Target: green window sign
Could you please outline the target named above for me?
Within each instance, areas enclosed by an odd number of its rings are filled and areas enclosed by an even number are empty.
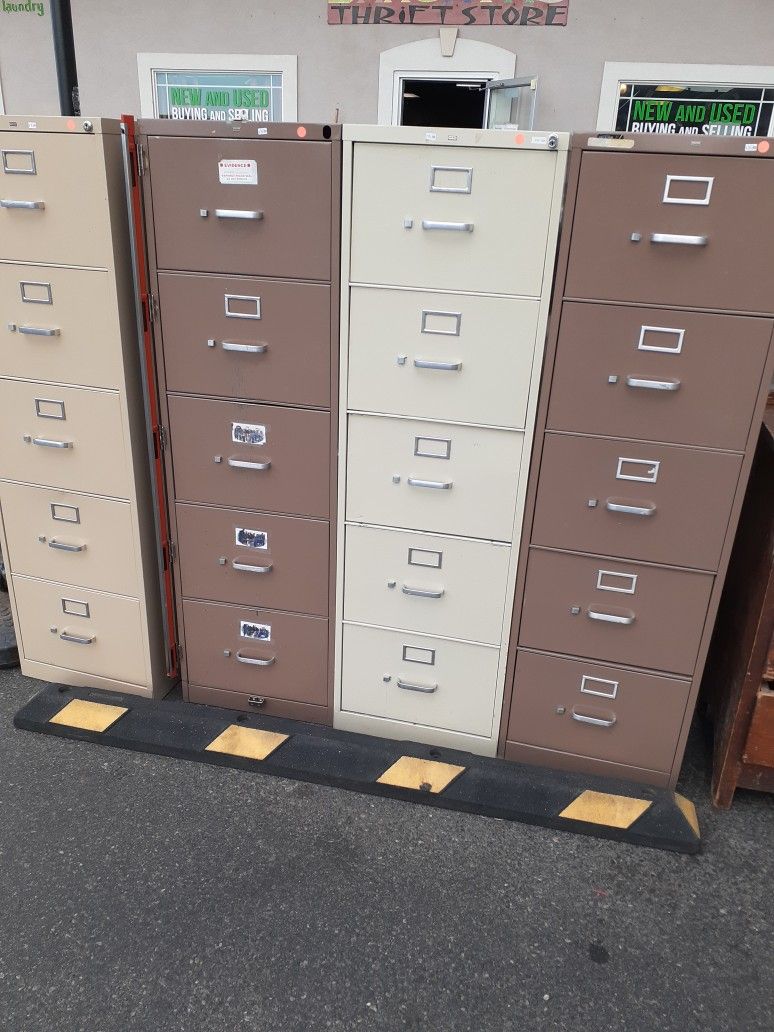
[[[280,121],[282,117],[282,73],[195,71],[158,71],[154,72],[154,89],[157,117],[181,120],[206,120],[229,121],[236,118],[256,122]]]
[[[662,134],[737,136],[766,136],[774,134],[774,87],[661,83],[620,82],[616,127],[617,131]]]

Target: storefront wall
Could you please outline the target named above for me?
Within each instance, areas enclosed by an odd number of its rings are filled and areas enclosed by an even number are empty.
[[[98,0],[71,0],[82,111],[87,114],[112,116],[141,110],[136,54],[150,52],[298,55],[298,118],[311,121],[331,121],[338,107],[341,121],[372,122],[377,120],[379,54],[382,50],[438,35],[431,27],[387,26],[328,26],[325,0],[297,0],[280,5],[273,0],[232,0],[227,4],[190,0],[180,4],[141,0],[119,5]],[[567,27],[488,27],[460,29],[460,37],[507,48],[517,54],[517,75],[538,74],[540,81],[536,124],[562,129],[592,127],[596,122],[604,61],[771,65],[770,41],[774,36],[774,6],[770,0],[747,0],[743,5],[720,0],[571,0]],[[0,11],[0,75],[7,112],[45,113],[58,111],[49,10],[46,2],[44,15]]]

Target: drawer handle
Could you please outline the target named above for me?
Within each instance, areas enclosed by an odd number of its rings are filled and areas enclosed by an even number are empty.
[[[439,361],[417,358],[415,358],[413,363],[416,368],[449,371],[459,371],[462,367],[462,362]]]
[[[59,541],[56,539],[50,539],[48,542],[48,546],[53,549],[69,552],[82,552],[86,550],[86,544],[71,544]]]
[[[73,441],[63,441],[37,437],[35,437],[30,440],[34,445],[59,449],[70,449],[73,445]]]
[[[640,388],[653,390],[675,392],[681,387],[681,380],[659,380],[645,379],[632,376],[626,376],[626,385],[632,388]]]
[[[234,352],[254,354],[264,354],[268,349],[268,344],[244,344],[222,341],[222,350],[229,352]]]
[[[705,235],[688,235],[664,233],[653,233],[649,236],[652,244],[670,244],[701,247],[706,246],[709,238]]]
[[[656,505],[646,506],[633,505],[609,500],[606,503],[606,509],[611,512],[621,513],[643,517],[649,517],[656,513],[657,508]]]
[[[402,593],[406,595],[420,597],[437,599],[443,597],[445,593],[445,589],[441,588],[436,590],[415,588],[405,584],[402,587]]]
[[[616,718],[615,716],[610,719],[598,718],[578,713],[573,708],[571,712],[572,719],[578,722],[595,726],[608,728],[613,727],[616,723]]]
[[[45,202],[41,200],[40,201],[5,199],[0,199],[0,207],[8,209],[41,210],[45,209]]]
[[[41,336],[50,337],[59,336],[61,332],[59,328],[47,327],[41,327],[26,325],[19,325],[14,328],[20,333],[26,335]]]
[[[636,618],[634,614],[628,615],[627,616],[603,612],[591,609],[587,609],[587,616],[591,619],[597,621],[611,623],[619,625],[630,625],[634,623]]]
[[[273,563],[263,566],[259,566],[242,563],[232,559],[232,567],[234,570],[261,574],[265,574],[271,572],[273,568]]]
[[[450,490],[453,485],[453,481],[436,481],[426,480],[409,477],[407,480],[408,486],[444,490]]]
[[[229,458],[228,461],[228,465],[233,468],[256,470],[268,470],[271,466],[271,459],[264,462],[255,462],[244,460]]]
[[[266,667],[273,665],[277,658],[274,656],[263,659],[244,656],[241,652],[237,651],[236,656],[238,662],[247,665]]]
[[[264,219],[264,212],[257,210],[244,210],[222,209],[215,209],[215,217],[222,219],[231,219],[259,221]]]
[[[65,631],[59,635],[61,640],[82,645],[89,645],[94,643],[96,639],[96,635],[88,636],[84,636],[72,634]]]
[[[438,684],[426,685],[405,681],[399,678],[396,683],[398,687],[404,690],[412,691],[427,694],[432,694],[438,690]]]
[[[422,229],[431,231],[435,230],[465,232],[471,233],[474,229],[474,223],[464,222],[451,222],[427,220],[422,219]]]

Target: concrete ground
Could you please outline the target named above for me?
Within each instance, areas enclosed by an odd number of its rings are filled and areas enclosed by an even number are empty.
[[[118,751],[14,730],[11,716],[39,687],[16,672],[3,672],[0,679],[0,1023],[3,1032],[314,1032],[364,1029],[433,1032],[671,1032],[764,1032],[774,1028],[774,966],[771,958],[774,836],[773,797],[740,791],[730,813],[714,813],[709,805],[703,740],[695,734],[680,789],[698,805],[705,847],[700,857],[681,856],[165,758]]]

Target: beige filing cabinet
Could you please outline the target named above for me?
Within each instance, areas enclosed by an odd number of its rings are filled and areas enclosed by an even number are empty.
[[[129,235],[119,122],[58,117],[28,118],[0,117],[0,501],[2,545],[23,673],[39,679],[157,697],[169,690],[175,658],[164,642],[140,364],[132,288]]]
[[[568,146],[567,134],[400,127],[344,126],[339,513],[336,683],[334,725],[343,729],[495,755],[497,746],[517,559]]]

